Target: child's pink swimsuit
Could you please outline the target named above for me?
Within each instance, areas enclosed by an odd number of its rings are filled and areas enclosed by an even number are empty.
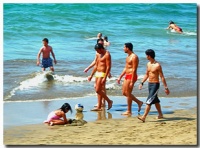
[[[55,120],[57,120],[61,118],[61,117],[56,115],[54,112],[53,110],[51,113],[50,112],[47,118],[48,119],[43,122],[46,123],[50,123],[50,121]]]

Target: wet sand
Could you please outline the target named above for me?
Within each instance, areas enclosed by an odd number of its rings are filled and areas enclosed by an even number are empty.
[[[4,145],[191,145],[197,145],[197,107],[187,110],[180,109],[175,111],[171,114],[165,114],[163,119],[156,120],[157,115],[150,114],[146,119],[146,123],[143,123],[135,116],[118,119],[109,119],[93,121],[89,122],[82,126],[50,126],[43,124],[38,124],[19,126],[14,127],[10,128],[4,130]]]

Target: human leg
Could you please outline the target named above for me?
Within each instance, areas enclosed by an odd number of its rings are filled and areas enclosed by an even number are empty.
[[[96,93],[97,93],[103,98],[107,101],[108,105],[108,111],[112,106],[113,101],[108,98],[108,97],[103,90],[101,80],[102,82],[102,77],[98,78],[97,77],[96,89]]]
[[[51,120],[50,123],[51,126],[56,125],[64,125],[66,123],[62,120]]]
[[[161,108],[160,103],[155,103],[155,106],[158,112],[158,117],[156,118],[160,119],[164,117],[163,116]]]
[[[138,115],[138,119],[144,122],[145,122],[145,120],[151,108],[151,105],[150,104],[146,104],[145,112],[144,113],[142,117],[139,117]]]
[[[131,108],[132,104],[132,100],[129,94],[129,92],[128,88],[129,82],[126,80],[124,80],[122,88],[122,93],[125,97],[126,95],[127,101],[127,110],[123,113],[121,114],[124,115],[131,115],[132,113]]]
[[[97,104],[94,109],[90,110],[93,111],[101,111],[102,100],[102,96],[98,93],[97,92],[97,97],[98,99]],[[100,83],[99,79],[101,78],[96,78],[95,81],[95,89],[96,93],[98,88],[99,90],[101,86],[100,87]]]

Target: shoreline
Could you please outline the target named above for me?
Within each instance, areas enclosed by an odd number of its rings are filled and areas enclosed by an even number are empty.
[[[57,126],[50,126],[42,124],[38,124],[19,126],[14,127],[4,130],[4,144],[7,145],[145,145],[197,145],[197,107],[187,110],[180,109],[175,111],[171,114],[165,114],[163,119],[156,120],[156,115],[148,115],[145,123],[143,123],[135,117],[130,117],[118,119],[110,119],[93,121],[89,122],[82,126]]]
[[[96,96],[86,96],[88,97],[84,97],[73,99],[66,99],[47,101],[43,101],[21,102],[12,102],[6,103],[4,102],[3,106],[4,110],[3,115],[3,123],[4,129],[6,129],[10,127],[22,125],[38,124],[43,123],[43,122],[47,117],[48,113],[49,113],[53,110],[59,108],[62,104],[66,102],[70,103],[71,106],[73,110],[72,114],[68,113],[66,114],[67,118],[69,118],[73,119],[75,116],[76,111],[74,110],[74,106],[78,103],[82,104],[84,107],[83,116],[84,114],[84,120],[88,121],[94,121],[104,119],[115,119],[126,118],[120,114],[124,112],[125,112],[127,108],[126,98],[122,96],[111,96],[110,99],[114,101],[113,106],[110,110],[107,110],[107,108],[103,109],[103,112],[101,113],[90,111],[97,102]],[[160,97],[163,114],[171,114],[175,111],[173,110],[184,109],[189,109],[197,106],[197,98],[195,95],[194,97],[172,98],[161,98]],[[132,115],[133,117],[138,115],[138,108],[137,104],[133,101],[132,108]],[[157,114],[155,107],[156,106],[152,106],[151,112],[148,114],[151,115]],[[146,103],[144,103],[141,109],[140,114],[144,114],[145,104]],[[139,98],[141,101],[146,102],[146,98]]]

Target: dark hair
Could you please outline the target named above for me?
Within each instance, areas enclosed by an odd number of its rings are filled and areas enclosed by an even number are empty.
[[[108,41],[108,37],[106,36],[104,36],[104,38],[106,41],[107,43]]]
[[[147,55],[154,59],[155,58],[155,54],[154,50],[150,49],[149,49],[145,51],[146,55]]]
[[[104,41],[101,37],[100,39],[97,39],[97,45],[99,41],[105,42]]]
[[[60,109],[65,113],[66,113],[66,110],[70,110],[71,114],[72,113],[72,109],[70,105],[68,103],[64,103],[61,107]]]
[[[170,21],[169,24],[174,24],[174,22],[172,21]]]
[[[132,43],[125,43],[124,45],[128,48],[130,48],[128,49],[132,51],[133,49],[133,47]]]
[[[44,41],[48,43],[48,39],[46,38],[45,38],[41,41]]]
[[[104,49],[103,45],[99,43],[97,43],[94,48],[95,50],[98,49]]]

